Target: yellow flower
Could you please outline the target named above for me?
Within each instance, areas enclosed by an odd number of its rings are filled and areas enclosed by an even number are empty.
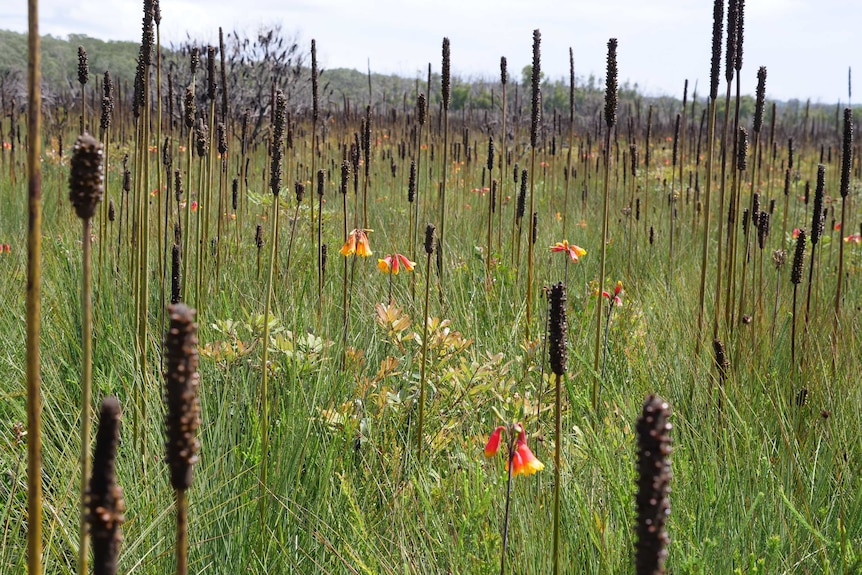
[[[340,253],[344,256],[357,255],[363,257],[367,257],[372,255],[368,238],[366,232],[372,230],[354,229],[349,233],[347,240],[340,250]]]

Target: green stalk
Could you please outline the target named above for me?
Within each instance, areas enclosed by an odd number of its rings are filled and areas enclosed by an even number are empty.
[[[555,442],[554,459],[555,463],[554,478],[554,503],[553,526],[553,569],[554,575],[559,575],[560,571],[560,519],[561,513],[560,509],[561,477],[561,441],[562,435],[561,412],[562,398],[561,400],[562,376],[555,373]],[[509,480],[511,483],[511,470],[512,466],[510,463],[509,470]]]
[[[510,511],[511,493],[513,470],[513,462],[515,451],[513,441],[509,437],[508,454],[508,469],[506,497],[505,511],[503,529],[500,575],[505,575],[505,568],[507,548],[508,538],[508,530]]]
[[[26,328],[27,435],[27,472],[28,494],[27,505],[28,571],[29,575],[42,575],[42,486],[41,389],[40,355],[42,220],[41,159],[42,134],[41,99],[41,62],[38,8],[38,0],[28,0],[28,137],[27,158],[28,180],[28,240],[26,306],[27,319]]]
[[[600,265],[598,284],[598,296],[601,301],[606,265],[606,252],[608,231],[610,183],[610,165],[611,159],[610,148],[613,126],[607,126],[605,138],[605,159],[602,228],[602,235]],[[601,352],[602,318],[602,306],[600,300],[596,307],[596,331],[594,345],[594,362],[593,369],[598,375]],[[591,398],[591,404],[594,414],[598,412],[601,377],[594,379]]]
[[[89,534],[87,524],[87,494],[90,472],[91,412],[92,362],[92,333],[91,268],[92,253],[90,237],[91,219],[86,217],[82,222],[82,284],[81,293],[82,327],[81,426],[79,516],[78,573],[84,575],[88,574]]]
[[[259,472],[259,514],[261,525],[264,524],[265,497],[267,481],[267,460],[269,436],[268,431],[268,368],[269,320],[271,305],[277,241],[279,212],[277,195],[273,195],[272,210],[272,223],[270,253],[270,261],[265,298],[265,307],[263,331],[262,372],[261,399],[261,458]]]
[[[176,575],[188,575],[188,504],[186,490],[175,489],[175,501],[177,513],[176,518],[176,544],[175,548],[176,566]]]
[[[704,206],[704,227],[702,241],[702,251],[697,328],[697,334],[695,356],[699,356],[701,345],[705,307],[706,285],[706,275],[708,260],[709,232],[710,222],[710,201],[711,195],[716,113],[716,99],[711,97],[708,106],[708,136],[706,174],[706,182]]]
[[[417,437],[417,460],[421,464],[422,456],[424,413],[426,372],[428,341],[428,319],[429,299],[431,279],[431,254],[427,254],[426,274],[423,321],[422,356],[420,371],[419,418]]]

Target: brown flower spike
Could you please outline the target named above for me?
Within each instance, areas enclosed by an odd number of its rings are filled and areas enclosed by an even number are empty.
[[[641,415],[637,422],[636,428],[638,437],[638,490],[636,498],[637,523],[636,528],[637,542],[635,556],[636,575],[659,575],[665,573],[664,567],[669,539],[665,527],[670,511],[669,495],[670,491],[669,483],[672,477],[671,466],[669,457],[672,451],[670,433],[672,426],[669,420],[671,413],[669,404],[656,395],[649,395],[644,402]]]
[[[190,486],[193,478],[193,467],[198,459],[199,442],[197,438],[197,429],[200,423],[200,404],[198,396],[199,375],[197,371],[198,366],[197,337],[197,324],[193,322],[195,311],[181,302],[169,306],[170,325],[166,334],[165,348],[166,358],[165,381],[166,385],[165,400],[167,407],[165,420],[166,428],[166,461],[170,469],[171,483],[174,489],[185,490]]]
[[[88,219],[94,215],[98,202],[102,200],[103,189],[102,146],[100,142],[85,132],[80,135],[76,141],[70,163],[69,190],[69,198],[79,218]]]
[[[102,402],[93,460],[93,467],[88,490],[88,512],[87,521],[90,526],[93,549],[93,566],[95,575],[114,575],[117,571],[117,559],[122,538],[121,526],[124,521],[123,513],[125,509],[122,488],[117,485],[115,467],[120,428],[120,405],[115,397],[106,397]]]

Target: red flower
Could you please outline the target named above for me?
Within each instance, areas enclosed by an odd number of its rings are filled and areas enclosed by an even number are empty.
[[[622,305],[620,294],[622,291],[622,282],[618,281],[614,289],[613,296],[607,291],[602,291],[602,296],[610,300],[612,299],[612,305]]]
[[[505,430],[505,426],[498,426],[491,435],[484,449],[484,454],[486,458],[490,458],[494,456],[498,453],[502,431]]]

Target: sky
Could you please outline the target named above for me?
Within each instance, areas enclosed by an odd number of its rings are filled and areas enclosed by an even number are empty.
[[[517,81],[523,67],[532,61],[532,30],[541,30],[542,69],[549,79],[569,78],[569,47],[573,50],[576,76],[604,78],[608,38],[617,37],[619,80],[637,85],[644,94],[681,96],[686,78],[701,98],[709,89],[713,1],[696,0],[332,0],[161,0],[163,45],[182,42],[188,36],[217,45],[219,26],[254,36],[259,28],[280,25],[286,36],[306,45],[316,39],[320,68],[351,68],[398,75],[424,79],[429,62],[436,73],[440,70],[442,37],[451,39],[452,74],[465,78],[499,79],[500,56],[507,57],[510,77]],[[855,0],[747,0],[745,12],[744,60],[741,75],[742,93],[754,94],[758,67],[767,66],[766,98],[782,100],[797,99],[828,104],[848,103],[848,68],[858,70],[852,99],[862,101],[862,34],[857,33],[862,17],[862,2]],[[73,32],[101,39],[141,41],[142,0],[81,1],[77,0],[41,0],[40,5],[40,33],[63,37]],[[27,32],[26,0],[1,0],[0,5],[0,29]]]

